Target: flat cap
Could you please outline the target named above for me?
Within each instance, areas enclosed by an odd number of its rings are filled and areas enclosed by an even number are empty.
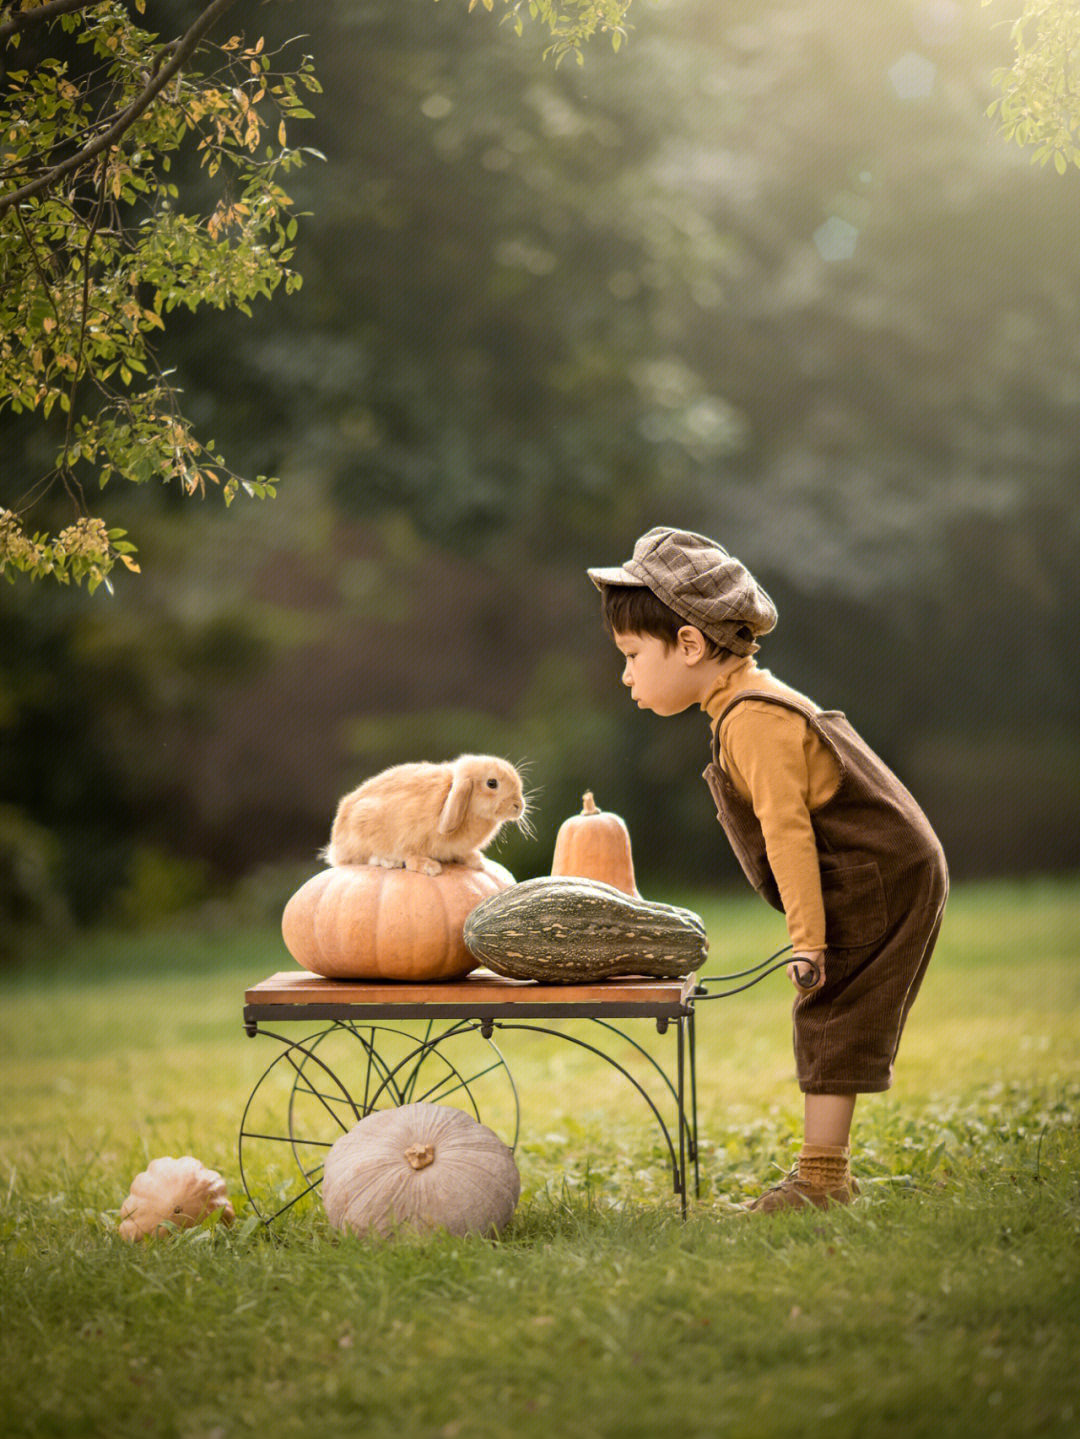
[[[656,526],[636,541],[632,558],[619,567],[588,569],[587,574],[600,591],[606,586],[645,586],[670,609],[728,650],[741,655],[753,654],[759,647],[753,637],[770,632],[777,623],[777,611],[770,597],[738,560],[714,541],[697,533]]]

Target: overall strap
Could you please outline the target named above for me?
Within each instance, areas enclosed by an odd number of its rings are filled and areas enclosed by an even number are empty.
[[[844,716],[838,711],[822,712],[806,700],[778,694],[772,691],[747,689],[733,696],[725,705],[712,726],[713,736],[712,744],[714,759],[719,761],[719,734],[723,721],[738,704],[745,700],[755,700],[767,702],[793,711],[803,716],[814,731],[831,752],[837,763],[842,783],[847,771],[847,764],[833,736],[821,722],[826,717],[844,720]]]
[[[715,728],[719,729],[720,725],[731,709],[744,700],[750,699],[768,701],[797,711],[809,719],[821,713],[808,701],[779,694],[774,691],[765,689],[747,689],[739,692],[730,698],[715,720]]]

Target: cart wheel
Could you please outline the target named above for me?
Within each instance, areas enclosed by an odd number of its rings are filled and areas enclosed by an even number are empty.
[[[260,1030],[285,1046],[262,1074],[250,1095],[241,1123],[238,1148],[242,1183],[255,1212],[268,1224],[319,1187],[326,1150],[371,1111],[418,1102],[444,1103],[464,1110],[499,1133],[516,1148],[520,1117],[518,1096],[504,1058],[491,1039],[481,1035],[479,1022],[469,1021],[437,1026],[433,1022],[408,1027],[335,1023],[298,1041]]]

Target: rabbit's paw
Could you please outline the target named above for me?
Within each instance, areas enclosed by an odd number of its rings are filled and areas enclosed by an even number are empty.
[[[406,869],[432,876],[441,875],[443,868],[442,863],[427,856],[407,856],[403,864]]]

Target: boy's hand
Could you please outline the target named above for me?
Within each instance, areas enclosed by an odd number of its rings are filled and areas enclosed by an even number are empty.
[[[825,965],[824,960],[825,950],[813,952],[807,952],[796,955],[786,969],[786,973],[797,990],[802,994],[810,994],[820,989],[825,983]]]

